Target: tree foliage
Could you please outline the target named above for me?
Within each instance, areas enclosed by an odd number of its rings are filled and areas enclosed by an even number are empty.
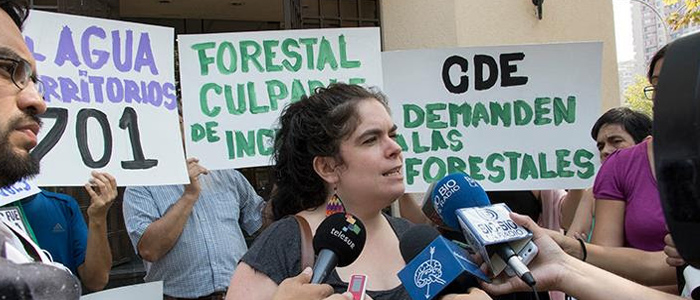
[[[686,26],[696,24],[700,24],[700,0],[663,0],[665,5],[674,5],[680,3],[680,7],[677,11],[670,13],[667,17],[667,23],[675,30],[679,29]]]
[[[625,105],[629,107],[634,110],[639,111],[646,114],[650,117],[653,117],[653,102],[645,97],[643,88],[650,85],[646,78],[636,74],[634,84],[631,85],[624,91]]]

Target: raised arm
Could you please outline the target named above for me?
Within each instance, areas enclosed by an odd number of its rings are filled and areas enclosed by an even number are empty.
[[[88,232],[85,259],[83,263],[78,268],[78,272],[81,280],[87,289],[94,291],[102,290],[109,280],[109,274],[112,264],[112,256],[107,236],[107,224],[106,220],[108,211],[117,195],[117,186],[115,178],[109,174],[93,171],[91,180],[84,186],[90,197],[90,204],[87,210],[88,220]]]
[[[157,261],[170,251],[177,241],[185,226],[195,204],[199,197],[201,189],[198,180],[198,176],[209,173],[207,169],[199,165],[197,158],[189,158],[187,161],[188,172],[190,180],[190,184],[186,185],[182,196],[170,207],[162,218],[156,220],[147,227],[137,244],[138,253],[144,259],[151,262]]]

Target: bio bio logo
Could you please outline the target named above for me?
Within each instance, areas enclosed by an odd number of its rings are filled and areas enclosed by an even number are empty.
[[[450,179],[438,188],[438,195],[435,196],[433,200],[435,208],[438,213],[441,213],[444,205],[448,198],[456,192],[460,190],[460,186],[456,182],[454,179]]]
[[[493,221],[497,220],[499,216],[498,213],[491,209],[487,208],[482,208],[476,210],[477,215],[483,219],[489,221]]]

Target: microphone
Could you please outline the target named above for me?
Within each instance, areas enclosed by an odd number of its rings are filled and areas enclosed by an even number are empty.
[[[454,212],[460,208],[475,207],[482,207],[491,205],[490,201],[486,193],[478,183],[470,177],[462,173],[454,173],[446,176],[436,183],[433,189],[430,193],[433,206],[443,224],[453,230],[460,231],[460,225],[457,216]]]
[[[400,254],[401,252],[402,257],[406,263],[410,262],[434,240],[440,236],[440,234],[437,230],[430,226],[425,224],[419,224],[411,227],[402,234],[399,240]]]
[[[314,250],[317,256],[313,269],[313,273],[311,283],[317,284],[325,281],[332,270],[336,267],[344,267],[352,263],[358,258],[364,247],[366,239],[366,231],[364,226],[358,218],[348,213],[337,213],[327,217],[319,226],[313,239],[313,244]]]
[[[422,201],[421,209],[423,213],[432,223],[436,225],[438,229],[440,234],[444,237],[452,241],[457,243],[463,247],[466,246],[466,241],[461,231],[455,230],[447,226],[443,221],[441,217],[437,212],[433,204],[432,197],[432,192],[434,188],[438,181],[433,181],[429,186],[424,194]],[[467,249],[471,254],[475,253],[471,249]]]
[[[524,228],[514,223],[509,217],[510,209],[504,204],[491,205],[487,195],[481,186],[466,174],[460,173],[453,173],[440,180],[435,186],[431,194],[433,205],[445,224],[453,229],[457,230],[461,228],[468,243],[474,251],[481,253],[483,258],[491,268],[496,277],[506,266],[499,264],[497,257],[489,255],[494,253],[504,262],[524,281],[531,286],[536,285],[534,278],[517,252],[523,250],[529,259],[533,258],[537,251],[536,245],[530,241],[532,234]]]
[[[441,236],[437,230],[428,225],[423,224],[412,226],[400,237],[399,245],[401,254],[407,265],[398,274],[399,278],[412,299],[419,300],[425,300],[436,299],[447,294],[458,293],[465,293],[470,287],[479,287],[477,278],[490,282],[487,276],[473,263],[468,259],[468,255],[465,251],[455,244]]]
[[[421,209],[424,215],[429,219],[436,225],[440,227],[444,227],[445,225],[440,216],[435,210],[432,199],[432,192],[434,188],[438,181],[433,181],[428,187],[426,191],[423,196]]]

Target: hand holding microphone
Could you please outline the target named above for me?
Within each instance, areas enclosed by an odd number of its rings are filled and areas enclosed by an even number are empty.
[[[273,300],[295,300],[299,299],[318,300],[353,300],[352,294],[348,293],[338,294],[333,294],[333,288],[327,284],[311,284],[310,280],[312,276],[312,269],[308,267],[295,277],[288,278],[281,282],[273,297]]]
[[[537,247],[529,239],[531,234],[527,232],[508,219],[507,214],[510,210],[503,204],[492,206],[483,188],[473,179],[462,173],[455,173],[447,176],[436,183],[430,196],[434,210],[440,217],[445,225],[455,230],[462,230],[467,241],[473,251],[480,253],[492,270],[494,275],[498,275],[504,268],[500,261],[504,262],[523,280],[531,286],[535,285],[535,280],[527,268],[520,255],[519,250],[531,260],[537,252]]]
[[[520,215],[512,212],[510,216],[515,223],[528,229],[533,233],[533,237],[532,241],[536,244],[539,250],[539,254],[530,265],[533,274],[537,279],[536,286],[538,290],[544,290],[561,289],[564,283],[562,280],[567,269],[563,267],[567,265],[567,261],[574,263],[582,263],[577,259],[566,254],[552,238],[547,233],[546,229],[540,228],[533,220],[526,216]],[[518,291],[528,291],[532,288],[521,280],[513,277],[499,276],[490,283],[484,283],[482,286],[486,291],[492,294],[498,295],[510,293]]]
[[[273,300],[314,299],[318,300],[323,299],[333,294],[333,289],[330,285],[324,284],[309,284],[312,274],[312,270],[308,267],[297,276],[288,278],[281,282],[274,295]]]

